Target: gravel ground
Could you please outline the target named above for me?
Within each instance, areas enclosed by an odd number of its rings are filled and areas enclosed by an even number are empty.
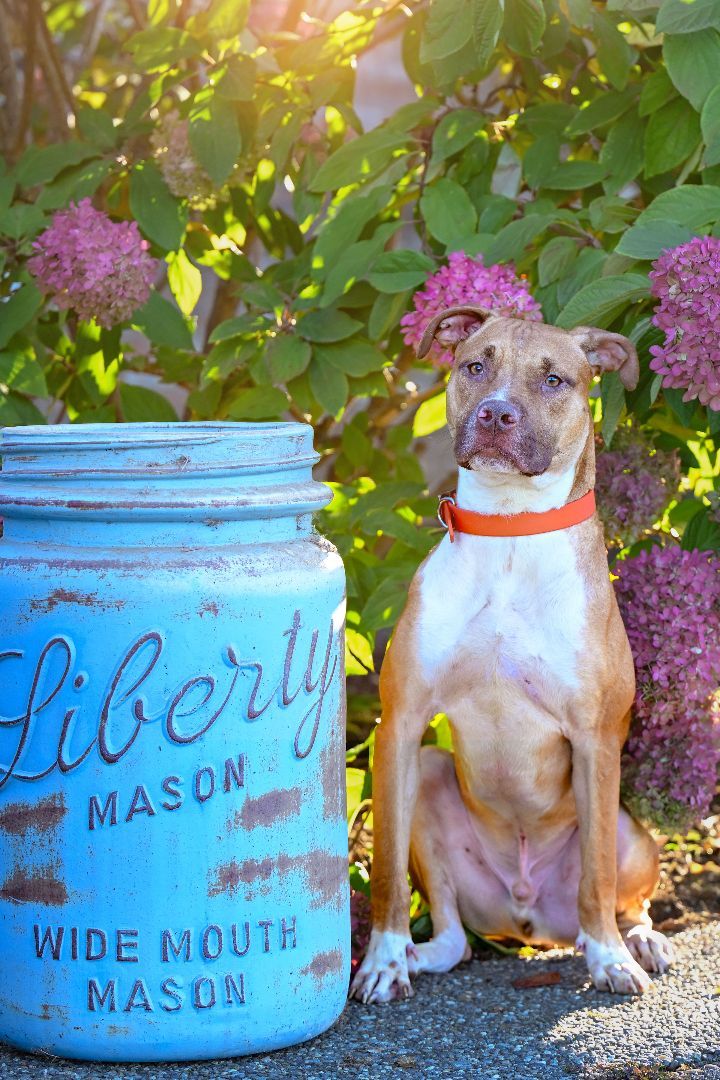
[[[82,1064],[20,1054],[0,1046],[0,1080],[194,1080],[318,1078],[352,1077],[361,1080],[388,1078],[479,1078],[483,1080],[556,1080],[570,1076],[608,1080],[639,1080],[667,1076],[720,1080],[720,921],[683,931],[674,937],[678,963],[641,999],[630,1000],[597,993],[589,986],[583,961],[559,950],[524,959],[475,960],[446,976],[423,976],[417,981],[415,996],[408,1002],[368,1007],[351,1002],[332,1031],[309,1043],[269,1055],[204,1063],[133,1066]],[[550,971],[560,976],[555,984],[533,988],[515,987],[514,981]]]

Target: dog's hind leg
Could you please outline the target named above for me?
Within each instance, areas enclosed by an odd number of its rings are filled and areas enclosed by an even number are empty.
[[[488,913],[504,908],[502,886],[478,864],[471,854],[476,843],[468,828],[467,811],[460,794],[452,754],[428,745],[421,750],[419,792],[412,824],[410,854],[411,877],[430,906],[434,936],[429,942],[412,946],[407,963],[412,976],[422,972],[446,972],[472,955],[461,919],[459,897],[468,890]]]
[[[649,911],[649,901],[657,883],[658,875],[658,853],[656,844],[648,832],[621,807],[618,825],[618,902],[617,915],[618,927],[629,951],[646,972],[664,973],[673,961],[673,952],[671,944],[663,934],[653,929]]]

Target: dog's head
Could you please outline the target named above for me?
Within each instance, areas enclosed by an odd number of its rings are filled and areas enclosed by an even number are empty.
[[[537,476],[551,470],[558,473],[578,460],[590,432],[588,390],[593,374],[616,369],[624,385],[631,390],[637,383],[639,371],[636,349],[627,338],[601,329],[582,327],[569,331],[538,322],[495,316],[483,307],[463,306],[446,309],[433,319],[425,330],[417,355],[426,356],[434,340],[453,349],[455,358],[447,394],[448,423],[458,464],[469,469]]]

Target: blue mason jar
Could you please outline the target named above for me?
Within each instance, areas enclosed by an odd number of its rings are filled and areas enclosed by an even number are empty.
[[[0,1038],[16,1047],[80,1059],[143,1061],[206,1059],[265,1051],[303,1041],[327,1029],[343,1010],[349,974],[349,904],[344,790],[343,567],[335,548],[313,530],[313,515],[330,497],[327,487],[312,480],[312,428],[301,424],[188,423],[13,428],[0,432],[0,515],[5,521],[0,547]]]

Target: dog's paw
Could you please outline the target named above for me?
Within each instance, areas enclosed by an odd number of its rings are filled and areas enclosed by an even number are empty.
[[[623,943],[606,943],[598,941],[582,933],[575,944],[578,951],[584,953],[592,982],[597,990],[620,994],[634,995],[644,993],[651,985],[651,980]]]
[[[410,936],[388,931],[379,931],[373,930],[366,955],[352,982],[349,995],[366,1004],[380,1003],[406,999],[412,995],[408,965],[408,953],[413,954],[414,947]]]
[[[625,942],[629,951],[646,972],[658,973],[662,974],[667,971],[674,958],[672,944],[662,933],[642,925],[638,925],[629,930],[625,935]]]

